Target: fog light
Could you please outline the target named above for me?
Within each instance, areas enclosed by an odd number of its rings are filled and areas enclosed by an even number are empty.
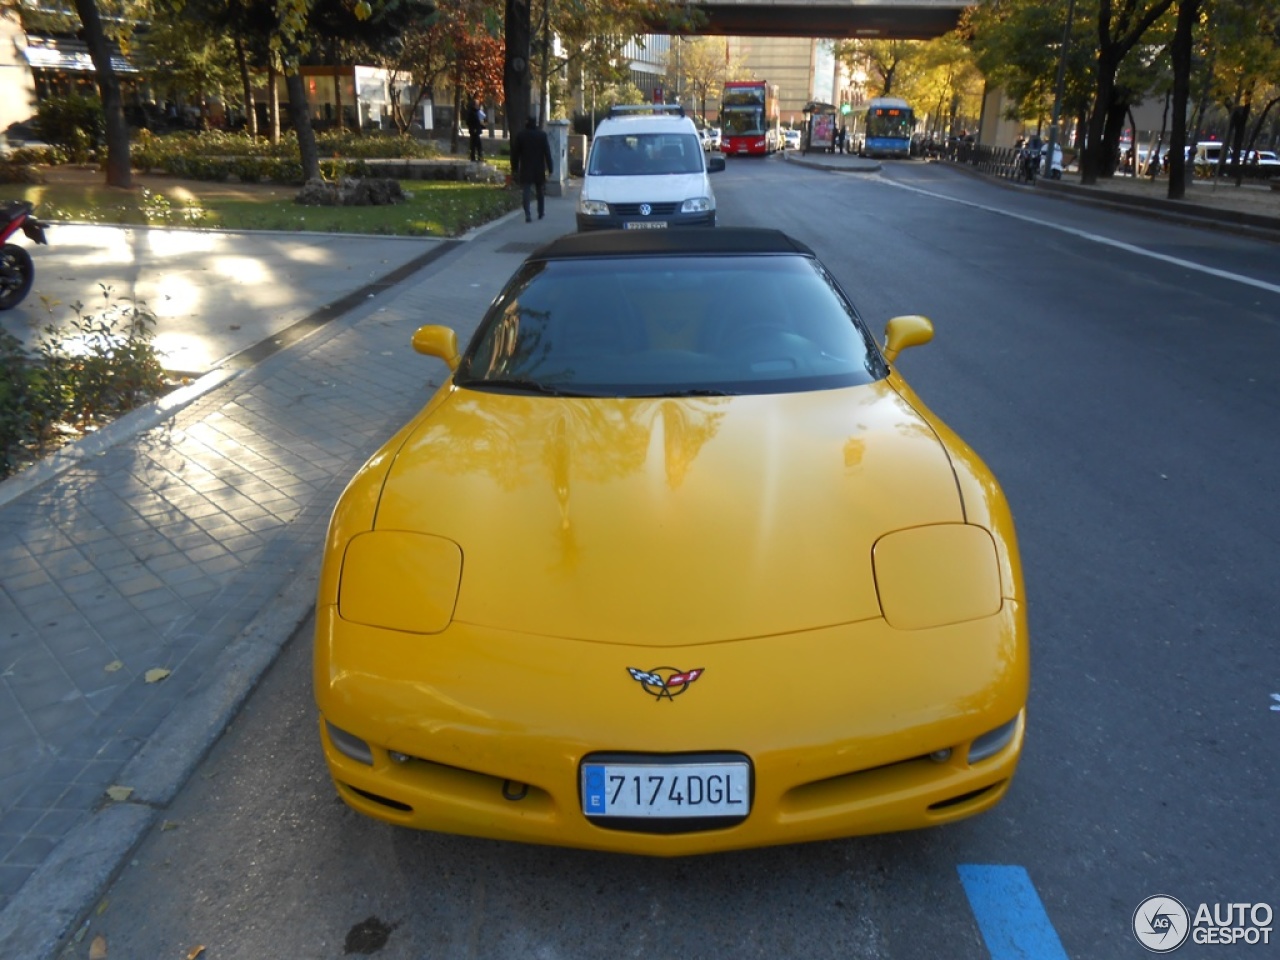
[[[373,762],[372,752],[369,744],[360,738],[339,728],[326,720],[326,726],[330,741],[339,752],[356,761],[372,766]]]
[[[408,755],[395,751],[389,751],[388,753],[391,760],[398,764],[405,764],[409,762],[410,758]]]
[[[968,762],[972,764],[994,755],[1004,749],[1012,740],[1017,729],[1018,717],[1014,717],[1011,721],[976,738],[969,747]]]
[[[929,755],[930,759],[939,764],[948,762],[952,756],[952,752],[951,748],[946,748],[935,751]]]

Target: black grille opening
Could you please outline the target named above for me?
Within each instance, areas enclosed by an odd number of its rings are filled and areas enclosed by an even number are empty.
[[[984,795],[997,788],[1000,784],[994,784],[931,804],[928,809],[934,811],[941,810],[960,805]]]
[[[671,215],[678,211],[680,204],[673,202],[666,203],[650,203],[650,215],[655,216]],[[635,216],[640,215],[640,203],[628,203],[624,204],[611,204],[611,210],[615,215],[626,216]]]
[[[376,803],[401,812],[411,813],[413,809],[410,805],[363,790],[347,784],[348,789],[364,798]]]

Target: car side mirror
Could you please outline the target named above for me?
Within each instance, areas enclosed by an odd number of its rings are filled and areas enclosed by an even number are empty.
[[[461,360],[457,348],[457,339],[455,331],[449,327],[438,325],[427,325],[418,328],[413,334],[412,345],[416,352],[439,358],[446,362],[451,370],[456,370]]]
[[[707,158],[707,165],[709,173],[719,172],[725,170],[726,166],[725,159],[722,154],[721,156],[712,156]]]
[[[883,351],[886,360],[893,363],[900,351],[908,347],[922,345],[932,340],[934,331],[931,321],[926,317],[919,315],[904,315],[889,319],[885,329],[885,345]]]

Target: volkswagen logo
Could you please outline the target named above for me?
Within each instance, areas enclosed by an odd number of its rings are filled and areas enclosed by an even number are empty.
[[[646,203],[642,203],[639,207],[640,214],[647,217],[652,214],[652,208],[650,204]]]

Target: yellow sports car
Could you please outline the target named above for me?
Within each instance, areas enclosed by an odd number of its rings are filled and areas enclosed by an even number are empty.
[[[340,796],[359,812],[403,826],[510,840],[668,856],[916,828],[954,821],[993,807],[1007,791],[1022,749],[1029,670],[1023,582],[1011,515],[996,480],[969,448],[928,410],[892,366],[900,350],[932,338],[930,321],[910,315],[890,320],[882,349],[813,251],[776,230],[620,231],[563,237],[529,256],[493,304],[463,353],[449,327],[420,327],[413,347],[448,364],[452,375],[419,414],[362,467],[338,502],[330,525],[318,595],[314,682],[323,751]]]

